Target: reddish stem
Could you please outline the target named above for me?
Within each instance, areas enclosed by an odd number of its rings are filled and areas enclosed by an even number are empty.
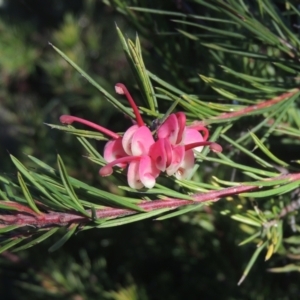
[[[64,124],[71,124],[74,122],[78,122],[93,128],[112,138],[113,139],[117,139],[121,137],[118,134],[111,131],[99,125],[84,119],[78,117],[67,115],[62,115],[60,118],[60,122]]]
[[[248,113],[255,111],[258,111],[267,107],[273,106],[274,105],[282,101],[283,101],[297,93],[300,89],[296,88],[292,92],[288,92],[281,95],[272,99],[263,101],[257,104],[249,106],[246,107],[237,111],[226,113],[221,114],[215,117],[213,117],[207,120],[201,121],[195,121],[190,125],[187,127],[196,129],[198,125],[198,127],[205,126],[211,120],[217,120],[228,119],[237,117],[241,116],[247,116],[247,112]]]
[[[240,116],[245,115],[250,112],[255,111],[269,107],[274,105],[292,96],[300,90],[298,88],[294,90],[295,91],[285,93],[281,95],[270,100],[266,100],[254,105],[252,105],[234,112],[226,113],[224,113],[218,116],[211,118],[212,120],[221,119],[226,119]]]
[[[125,85],[121,83],[117,83],[115,86],[116,92],[119,94],[125,94],[125,95],[131,106],[133,110],[136,117],[137,125],[138,123],[139,127],[144,126],[145,124],[135,103],[129,92],[125,86]]]
[[[141,201],[138,205],[139,207],[147,212],[165,208],[169,208],[174,209],[179,207],[211,201],[217,201],[222,198],[260,189],[259,184],[251,185],[240,185],[219,190],[214,190],[203,193],[194,194],[193,197],[194,201],[169,198],[165,200]],[[22,226],[33,225],[38,227],[51,226],[66,226],[73,223],[86,223],[91,221],[91,219],[79,213],[67,213],[49,212],[41,216],[36,217],[31,215],[26,214],[26,212],[12,214],[0,215],[1,226],[18,225]],[[140,212],[128,209],[112,208],[96,209],[96,217],[100,219],[122,217],[122,216],[135,214]],[[294,174],[281,175],[273,178],[266,179],[266,181],[275,181],[279,180],[300,181],[300,173],[296,173]],[[87,213],[91,215],[91,211],[87,209]]]

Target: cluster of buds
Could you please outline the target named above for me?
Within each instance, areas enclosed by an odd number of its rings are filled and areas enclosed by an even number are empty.
[[[208,129],[202,125],[195,124],[188,126],[186,124],[186,117],[183,112],[171,113],[159,127],[153,131],[145,124],[134,101],[127,89],[123,84],[118,83],[115,87],[117,93],[126,96],[133,110],[136,117],[136,123],[127,129],[123,136],[113,132],[101,126],[80,118],[68,115],[62,115],[59,120],[65,124],[70,124],[74,122],[79,122],[89,126],[107,135],[110,139],[106,144],[104,150],[104,158],[108,163],[100,169],[99,174],[102,176],[110,176],[113,172],[113,167],[117,166],[124,169],[128,166],[127,177],[128,185],[132,188],[139,189],[144,187],[149,188],[154,187],[157,178],[161,172],[165,172],[169,176],[174,175],[179,179],[187,178],[192,172],[195,162],[195,152],[200,152],[204,146],[209,146],[212,151],[217,152],[221,152],[222,148],[219,144],[207,141],[209,134]]]

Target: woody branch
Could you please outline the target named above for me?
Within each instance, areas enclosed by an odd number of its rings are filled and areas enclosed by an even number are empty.
[[[18,225],[22,226],[31,225],[38,227],[55,226],[67,226],[71,224],[87,223],[92,221],[92,217],[90,218],[79,213],[73,212],[64,213],[51,211],[40,215],[30,210],[29,208],[22,205],[11,202],[5,202],[5,205],[13,207],[18,207],[18,211],[13,211],[9,214],[4,214],[0,215],[0,228],[1,228],[11,225]],[[199,193],[192,196],[193,200],[183,200],[174,198],[170,198],[163,200],[143,201],[138,204],[138,207],[147,212],[165,208],[175,209],[181,207],[189,205],[202,203],[210,201],[217,201],[224,197],[236,195],[251,191],[257,190],[261,187],[253,182],[253,185],[246,185],[242,184],[237,186],[226,188],[219,190],[215,190],[204,193]],[[96,209],[96,218],[101,219],[110,218],[114,218],[141,213],[134,210],[117,208]],[[274,181],[287,179],[287,181],[291,182],[300,180],[300,173],[293,174],[288,174],[266,179],[266,181]],[[88,214],[92,215],[91,210],[86,210]]]

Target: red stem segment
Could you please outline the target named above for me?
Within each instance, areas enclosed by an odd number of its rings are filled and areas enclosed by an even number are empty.
[[[215,117],[210,118],[208,121],[213,120],[217,120],[228,119],[237,117],[242,116],[247,116],[247,114],[254,111],[258,111],[265,108],[270,107],[282,101],[283,101],[297,93],[300,89],[297,88],[290,92],[284,93],[281,95],[269,100],[266,100],[254,105],[248,106],[244,108],[237,111],[226,113],[221,114]],[[190,125],[187,127],[192,128],[197,128],[197,126],[203,126],[208,125],[206,124],[210,122],[205,121],[195,121]]]
[[[212,119],[212,120],[219,119],[224,119],[236,117],[240,116],[245,115],[250,112],[255,111],[272,106],[292,96],[297,93],[300,90],[298,89],[293,90],[295,91],[284,93],[281,95],[270,100],[266,100],[254,105],[252,105],[237,111],[229,113],[225,113],[213,118]]]
[[[1,228],[11,225],[18,225],[22,226],[31,225],[39,227],[50,226],[67,226],[73,223],[86,223],[91,221],[91,219],[78,213],[69,213],[49,212],[42,215],[31,215],[26,211],[21,211],[15,212],[11,211],[11,214],[4,215],[0,215],[0,228]],[[260,189],[258,185],[241,185],[218,190],[214,190],[204,193],[193,194],[194,201],[169,198],[165,200],[141,201],[138,205],[139,207],[147,212],[165,208],[175,209],[179,207],[211,201],[217,201],[222,198]],[[133,210],[116,208],[105,208],[96,210],[96,217],[100,219],[121,217],[127,215],[139,213]],[[291,182],[300,180],[300,173],[291,174],[281,175],[277,177],[266,179],[266,181],[272,181],[283,180],[285,179]],[[87,210],[87,214],[91,214],[91,210]],[[2,202],[5,206],[5,201]]]

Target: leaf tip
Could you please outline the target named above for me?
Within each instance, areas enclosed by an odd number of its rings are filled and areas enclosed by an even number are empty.
[[[238,281],[237,285],[240,286],[245,279],[246,278],[246,274],[243,274],[239,281]]]

